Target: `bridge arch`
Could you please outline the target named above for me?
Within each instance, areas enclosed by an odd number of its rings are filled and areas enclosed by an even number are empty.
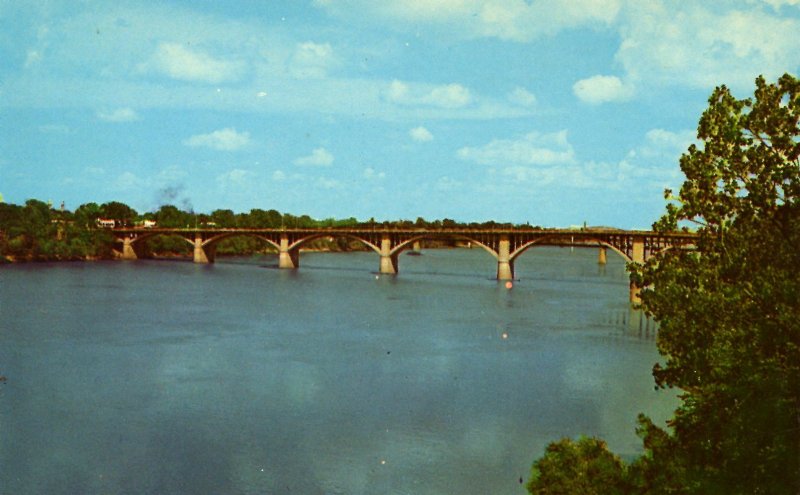
[[[553,240],[563,238],[563,235],[554,235],[550,236],[545,236],[533,239],[517,247],[510,255],[510,260],[513,262],[523,253],[529,249],[538,245],[554,245]],[[633,261],[634,260],[618,247],[598,237],[589,237],[581,240],[581,243],[587,245],[587,247],[594,247],[593,243],[598,247],[603,247],[608,248],[615,252],[623,258],[626,263]]]
[[[380,254],[381,250],[379,246],[364,237],[358,235],[345,232],[324,232],[310,235],[298,239],[288,244],[287,249],[291,251],[297,251],[303,246],[318,239],[329,238],[344,238],[358,241],[379,254]]]
[[[181,238],[189,244],[194,245],[193,241],[185,236],[180,234],[167,232],[157,232],[149,232],[142,234],[137,235],[129,238],[123,237],[122,240],[123,243],[129,243],[130,245],[141,244],[146,240],[161,236],[166,237],[177,238]]]
[[[256,238],[265,242],[276,250],[280,250],[280,245],[270,238],[266,236],[257,233],[241,232],[227,232],[203,240],[201,246],[205,249],[209,248],[214,249],[223,240],[239,236],[244,237]]]
[[[464,240],[475,244],[482,248],[492,255],[494,258],[498,258],[498,253],[492,247],[477,239],[466,235],[452,234],[444,234],[428,233],[412,237],[397,244],[391,251],[392,254],[399,254],[406,250],[416,242],[424,240],[434,240],[453,239]]]

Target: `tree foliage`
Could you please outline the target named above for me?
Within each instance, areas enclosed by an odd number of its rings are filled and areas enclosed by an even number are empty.
[[[715,90],[699,123],[698,136],[704,147],[691,146],[680,162],[686,177],[677,201],[656,227],[673,228],[683,221],[697,224],[700,237],[695,252],[674,253],[649,263],[639,273],[642,283],[651,287],[643,292],[644,308],[661,322],[658,346],[667,363],[653,370],[657,385],[683,389],[683,402],[671,424],[698,492],[755,493],[800,493],[800,279],[797,275],[800,256],[800,81],[786,74],[774,85],[757,78],[754,99],[736,100],[724,86]]]
[[[599,439],[584,437],[575,442],[567,438],[551,444],[547,447],[545,455],[534,463],[532,470],[532,477],[527,489],[532,493],[543,495],[562,495],[573,494],[596,495],[608,494],[621,495],[628,492],[624,466],[620,458],[608,451],[605,442]]]
[[[634,282],[646,288],[642,293],[643,308],[659,322],[658,348],[666,363],[653,369],[657,387],[681,389],[681,403],[665,431],[642,416],[639,430],[646,452],[626,469],[632,493],[800,494],[800,235],[800,80],[786,74],[772,85],[759,76],[753,98],[736,99],[725,86],[715,89],[699,122],[697,137],[701,144],[690,146],[679,162],[686,178],[677,197],[667,190],[667,214],[653,226],[664,232],[694,224],[699,235],[694,251],[668,251],[633,269]]]

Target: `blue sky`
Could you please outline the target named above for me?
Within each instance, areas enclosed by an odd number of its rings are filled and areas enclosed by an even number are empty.
[[[797,75],[800,63],[800,4],[798,0],[687,1],[633,0],[424,0],[192,1],[52,1],[0,0],[0,191],[6,202],[21,203],[30,198],[66,203],[68,210],[87,202],[122,201],[144,213],[169,203],[202,213],[225,207],[238,211],[260,208],[324,218],[493,220],[561,227],[584,223],[646,229],[664,211],[663,189],[681,185],[678,157],[694,139],[697,121],[714,86],[726,83],[739,97],[751,96],[757,74],[772,80],[786,72]]]

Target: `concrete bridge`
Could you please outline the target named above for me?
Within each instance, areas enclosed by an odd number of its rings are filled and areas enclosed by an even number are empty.
[[[218,243],[225,239],[236,236],[248,236],[260,239],[279,252],[279,268],[294,269],[299,267],[301,249],[316,239],[345,237],[359,241],[379,255],[379,272],[385,274],[397,274],[399,270],[399,255],[406,250],[418,248],[422,240],[456,240],[481,247],[494,257],[497,263],[497,280],[514,280],[514,262],[526,250],[535,246],[562,246],[593,247],[598,249],[598,263],[605,264],[609,248],[628,262],[641,263],[664,249],[688,247],[695,243],[696,235],[688,233],[659,233],[651,231],[632,231],[609,229],[469,229],[465,228],[437,229],[314,228],[310,229],[229,229],[207,228],[118,228],[112,230],[116,240],[121,247],[120,254],[121,259],[138,259],[137,251],[146,239],[161,235],[180,236],[193,248],[193,258],[195,263],[214,263]],[[631,301],[637,301],[639,289],[631,285]]]

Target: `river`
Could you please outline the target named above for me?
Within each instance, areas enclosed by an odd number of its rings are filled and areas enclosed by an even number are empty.
[[[483,249],[425,250],[422,256],[401,256],[398,276],[377,275],[378,257],[373,253],[302,253],[299,270],[278,270],[276,256],[218,259],[214,266],[175,261],[99,262],[7,265],[0,267],[0,374],[8,379],[0,384],[0,494],[485,494],[524,494],[532,462],[550,441],[581,434],[602,436],[614,451],[629,457],[641,450],[633,428],[638,411],[663,421],[676,404],[674,394],[654,391],[650,368],[658,360],[654,326],[628,307],[628,287],[623,261],[614,255],[601,267],[595,249],[537,248],[524,253],[516,263],[517,280],[510,291],[493,279],[496,263]]]

